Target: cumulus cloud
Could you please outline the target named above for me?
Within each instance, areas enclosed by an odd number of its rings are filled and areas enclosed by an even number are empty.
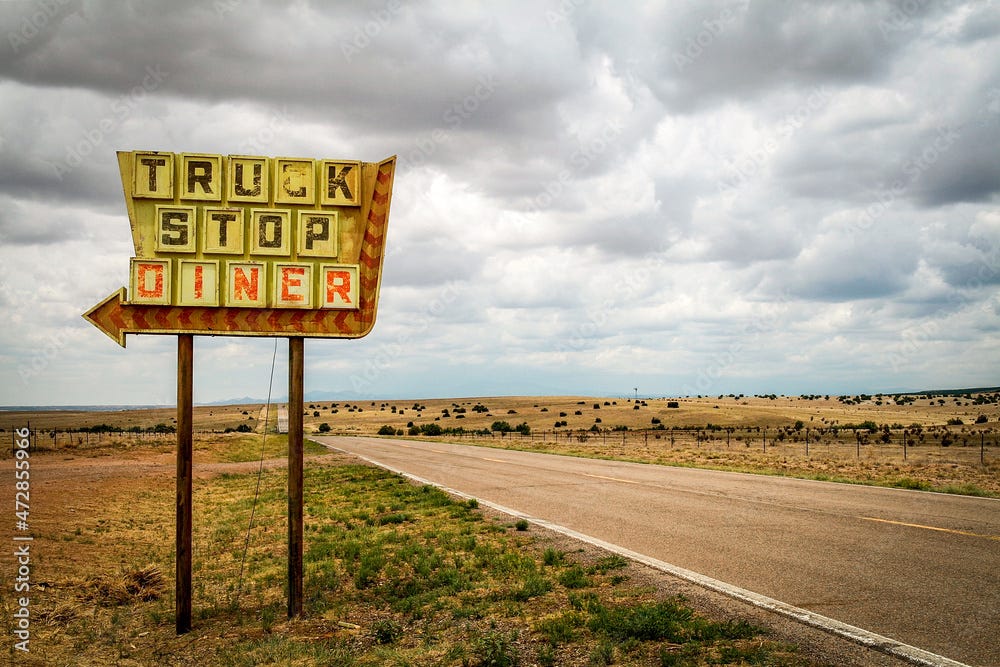
[[[84,0],[34,0],[0,4],[0,249],[0,301],[11,325],[0,336],[4,374],[17,379],[0,393],[0,402],[74,403],[91,394],[94,373],[116,378],[93,399],[117,403],[170,401],[172,347],[167,339],[134,337],[122,353],[78,316],[124,282],[131,245],[114,152],[133,149],[364,159],[399,155],[378,325],[364,341],[311,341],[312,387],[384,395],[608,392],[641,379],[651,393],[735,391],[852,391],[991,383],[1000,364],[987,339],[997,331],[1000,236],[1000,13],[995,3],[753,3],[742,0],[636,5],[627,13],[599,3],[515,3],[486,8],[433,2],[271,3],[260,1],[95,3]],[[200,401],[258,393],[271,342],[206,338]],[[933,358],[898,362],[916,331]],[[136,354],[151,356],[141,375],[134,371]]]

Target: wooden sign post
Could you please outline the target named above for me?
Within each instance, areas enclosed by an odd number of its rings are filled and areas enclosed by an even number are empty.
[[[118,160],[135,252],[130,261],[129,288],[121,287],[84,314],[85,318],[124,348],[127,333],[178,335],[177,411],[176,630],[179,635],[191,629],[192,535],[193,335],[278,336],[289,338],[288,616],[293,617],[303,613],[303,454],[304,338],[361,338],[371,331],[376,317],[396,157],[377,162],[143,151],[118,152]]]

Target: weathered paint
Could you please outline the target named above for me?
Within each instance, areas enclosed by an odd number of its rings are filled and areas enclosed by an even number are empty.
[[[83,316],[123,346],[126,333],[176,333],[357,338],[366,335],[374,325],[395,163],[394,156],[380,163],[132,151],[117,154],[136,253],[131,261],[129,289],[114,293]]]

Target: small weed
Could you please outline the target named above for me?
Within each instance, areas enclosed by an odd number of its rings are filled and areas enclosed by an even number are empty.
[[[527,531],[529,527],[529,522],[524,518],[516,520],[515,527],[517,531]]]
[[[272,605],[268,605],[261,610],[261,622],[262,628],[265,633],[270,633],[277,617],[277,609]]]
[[[565,553],[552,548],[546,548],[543,554],[543,563],[547,566],[555,566],[561,564],[565,558]]]
[[[594,570],[601,573],[605,573],[612,570],[624,568],[628,565],[629,561],[625,558],[617,554],[611,554],[598,560],[594,567]]]
[[[536,625],[535,629],[544,636],[547,641],[553,646],[564,643],[571,642],[574,638],[576,634],[576,629],[583,625],[584,619],[579,613],[570,611],[563,614],[545,619],[541,621]]]
[[[902,477],[893,481],[892,485],[898,488],[916,490],[932,490],[932,485],[928,483],[908,477]]]
[[[532,598],[547,594],[552,588],[552,584],[548,579],[534,572],[527,574],[521,587],[512,593],[512,598],[517,601],[526,601]]]
[[[476,638],[473,642],[473,653],[476,661],[472,664],[476,667],[518,667],[520,663],[520,656],[516,644],[518,635],[513,631],[508,637],[496,630],[491,630]]]
[[[394,643],[398,638],[402,636],[403,628],[398,622],[392,619],[381,619],[372,624],[372,635],[376,642],[384,645]]]
[[[600,667],[604,667],[614,664],[615,644],[607,639],[602,639],[590,654],[589,664]]]
[[[574,564],[559,575],[558,580],[560,584],[570,589],[577,589],[590,587],[594,584],[586,575],[582,567],[578,564]]]

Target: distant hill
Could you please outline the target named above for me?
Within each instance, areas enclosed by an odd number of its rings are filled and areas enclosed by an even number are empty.
[[[351,391],[341,391],[315,390],[304,393],[304,402],[351,401],[368,401],[375,400],[376,396],[363,394]],[[267,402],[266,398],[243,396],[245,397],[223,399],[209,402],[198,402],[197,405],[206,406],[257,404],[263,404]],[[287,395],[271,396],[271,404],[286,403],[288,399]]]
[[[987,387],[983,388],[947,389],[927,390],[895,393],[890,395],[909,395],[942,396],[959,395],[983,393],[993,393],[1000,392],[1000,387]]]

